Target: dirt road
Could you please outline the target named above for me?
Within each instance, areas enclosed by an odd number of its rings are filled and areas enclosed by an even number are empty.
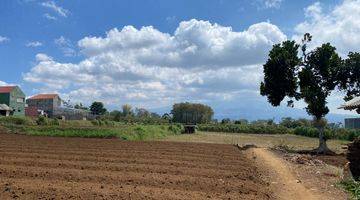
[[[47,137],[35,137],[18,135],[0,134],[0,199],[134,199],[271,199],[275,198],[267,182],[262,179],[262,175],[252,161],[235,147],[230,145],[183,143],[161,142],[125,142],[114,139],[55,138]]]
[[[305,188],[301,181],[297,179],[291,171],[286,162],[271,152],[263,148],[255,148],[248,150],[249,155],[253,158],[257,165],[261,167],[263,171],[263,173],[269,175],[268,180],[271,181],[271,189],[277,194],[279,199],[294,200],[319,200],[323,198],[315,194],[309,189]]]

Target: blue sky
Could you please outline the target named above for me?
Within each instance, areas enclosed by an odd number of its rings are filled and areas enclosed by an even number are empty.
[[[258,95],[258,85],[262,78],[261,67],[271,46],[286,39],[297,39],[305,32],[311,32],[315,39],[313,45],[315,46],[323,42],[332,42],[338,49],[341,54],[346,55],[348,51],[360,51],[360,0],[297,1],[283,0],[180,0],[122,0],[92,1],[78,0],[74,1],[24,0],[2,0],[0,4],[0,84],[20,84],[28,96],[41,92],[57,92],[74,102],[83,102],[87,104],[94,100],[104,101],[110,108],[117,108],[124,103],[154,109],[169,107],[172,103],[185,100],[202,102],[225,109],[234,108],[253,102],[260,102],[258,106],[263,106],[266,99]],[[329,100],[332,113],[350,113],[337,110],[336,106],[342,103],[341,94],[336,93]],[[301,109],[304,105],[300,102],[297,106]]]

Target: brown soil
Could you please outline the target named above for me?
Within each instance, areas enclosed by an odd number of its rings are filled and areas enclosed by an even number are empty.
[[[232,145],[164,142],[125,142],[114,139],[55,138],[51,137],[36,137],[8,134],[0,134],[0,199],[137,199],[273,199],[278,197],[272,191],[271,184],[264,179],[264,175],[253,160],[247,156],[247,152],[242,152]]]
[[[253,158],[253,161],[260,167],[260,171],[261,171],[268,176],[262,178],[269,180],[271,183],[270,187],[277,195],[277,199],[296,200],[318,200],[323,199],[318,195],[314,194],[311,190],[307,189],[297,178],[291,170],[291,169],[288,165],[288,163],[272,152],[262,148],[256,148],[248,150],[248,156]]]
[[[289,153],[282,151],[275,150],[271,152],[273,155],[282,160],[282,161],[287,167],[291,174],[293,178],[295,178],[297,183],[300,183],[316,197],[316,198],[321,199],[333,200],[348,199],[348,195],[339,187],[339,182],[347,178],[346,173],[344,170],[344,166],[347,162],[347,161],[344,155],[325,156],[321,155],[309,155],[293,153]]]

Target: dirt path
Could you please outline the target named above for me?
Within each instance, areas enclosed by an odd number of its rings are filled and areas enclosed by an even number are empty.
[[[322,198],[314,194],[311,190],[306,188],[296,177],[291,171],[291,170],[286,162],[270,151],[262,148],[254,148],[248,150],[249,155],[253,158],[260,168],[268,177],[264,177],[271,183],[270,188],[279,196],[276,198],[287,200],[317,200]]]

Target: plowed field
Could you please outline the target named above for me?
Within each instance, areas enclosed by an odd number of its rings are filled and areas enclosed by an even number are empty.
[[[235,147],[231,145],[190,143],[156,142],[127,142],[114,139],[57,138],[53,137],[38,137],[10,134],[0,134],[0,199],[141,199],[272,199],[272,193],[269,189],[269,184],[263,181],[259,172],[253,161]]]

